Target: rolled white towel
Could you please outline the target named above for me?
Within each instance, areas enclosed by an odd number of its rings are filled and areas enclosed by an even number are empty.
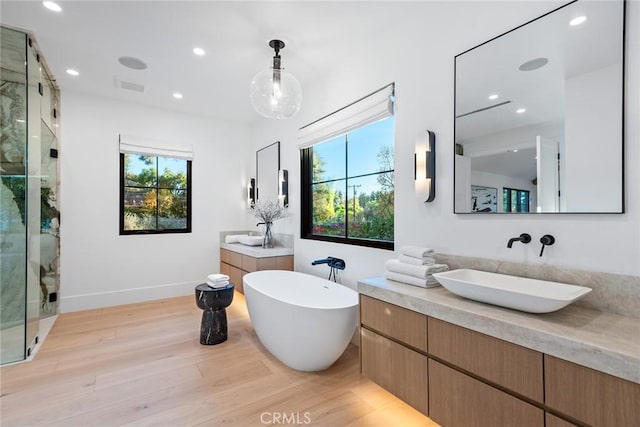
[[[414,246],[404,246],[400,248],[400,253],[404,255],[411,256],[417,258],[429,257],[433,256],[435,252],[434,249],[430,248]]]
[[[441,285],[430,274],[428,279],[423,279],[391,271],[386,271],[384,276],[388,279],[407,284],[426,288],[430,288],[435,287]]]
[[[225,243],[237,243],[239,242],[238,237],[243,236],[248,236],[248,234],[239,234],[235,235],[229,235],[225,236]]]
[[[428,275],[434,273],[448,271],[449,267],[445,264],[436,264],[428,266],[426,265],[413,265],[401,262],[397,259],[390,259],[384,264],[387,270],[423,279],[426,279]]]
[[[228,286],[230,282],[228,281],[215,282],[207,281],[207,285],[211,288],[217,289],[215,288],[220,288]]]
[[[225,274],[221,274],[220,273],[216,274],[211,274],[207,276],[208,281],[216,283],[215,282],[229,281],[229,276]]]
[[[426,257],[418,258],[402,254],[400,254],[398,258],[399,261],[405,263],[415,265],[424,265],[431,266],[435,264],[435,259],[432,257]]]

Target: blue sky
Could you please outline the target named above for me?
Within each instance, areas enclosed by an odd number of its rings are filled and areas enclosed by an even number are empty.
[[[348,176],[355,176],[379,171],[377,155],[382,147],[386,145],[393,147],[394,135],[394,121],[391,117],[352,132],[348,136],[348,153],[345,152],[344,135],[337,137],[324,143],[318,144],[313,147],[314,155],[319,155],[324,161],[324,179],[337,179],[345,177],[345,156],[348,154]],[[368,193],[377,189],[377,182],[375,177],[350,180],[349,184],[363,185],[357,189],[358,193],[364,192]],[[349,196],[354,195],[350,189]]]

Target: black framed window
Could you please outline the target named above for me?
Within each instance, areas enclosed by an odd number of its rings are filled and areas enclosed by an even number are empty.
[[[136,234],[191,233],[191,160],[142,154],[120,153],[120,235]]]
[[[389,249],[393,249],[394,229],[394,118],[391,116],[353,130],[347,133],[301,150],[301,158],[302,238]]]
[[[503,212],[530,212],[530,192],[527,190],[521,190],[509,188],[504,187],[503,190]]]

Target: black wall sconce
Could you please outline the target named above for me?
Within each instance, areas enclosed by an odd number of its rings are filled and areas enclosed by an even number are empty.
[[[278,196],[282,203],[283,207],[288,207],[289,200],[288,199],[288,171],[282,168],[279,172],[279,192]]]
[[[436,191],[436,154],[435,133],[427,130],[426,135],[422,135],[416,143],[416,149],[414,155],[414,178],[416,185],[416,191],[423,192],[427,192],[428,196],[425,202],[431,202],[435,199]]]
[[[247,202],[251,208],[255,203],[255,179],[250,177],[250,181],[247,187]]]

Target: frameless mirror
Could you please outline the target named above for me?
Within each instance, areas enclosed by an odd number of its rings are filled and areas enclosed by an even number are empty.
[[[256,151],[256,193],[255,191],[256,200],[267,200],[278,201],[279,169],[280,171],[280,142],[278,141]]]
[[[510,213],[620,213],[624,212],[623,191],[623,163],[624,2],[620,0],[606,1],[575,1],[456,56],[455,61],[455,213],[489,212]]]

